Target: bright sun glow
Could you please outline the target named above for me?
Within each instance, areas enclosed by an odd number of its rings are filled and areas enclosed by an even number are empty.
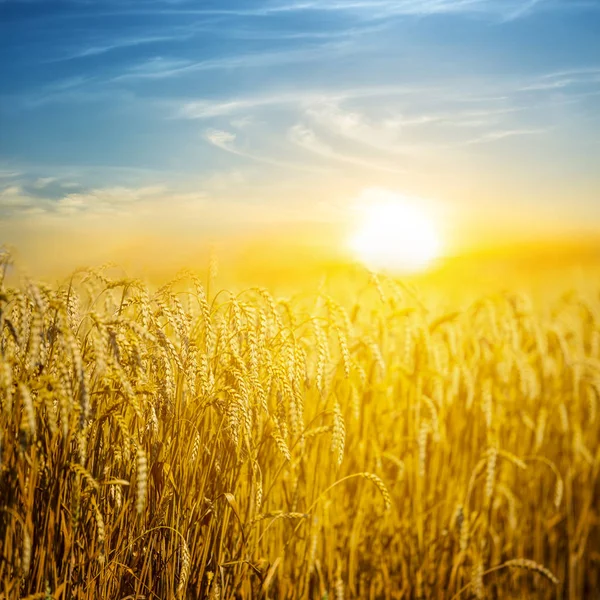
[[[431,265],[433,261],[439,257],[441,250],[441,242],[432,220],[414,204],[402,196],[386,193],[383,197],[375,198],[360,207],[361,221],[355,234],[350,241],[351,248],[358,258],[370,268],[376,270],[384,270],[399,273],[413,273],[422,271]]]

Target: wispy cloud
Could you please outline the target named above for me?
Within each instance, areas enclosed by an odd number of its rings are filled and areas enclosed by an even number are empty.
[[[351,164],[366,169],[380,171],[384,171],[390,173],[400,173],[405,172],[401,169],[397,168],[385,164],[356,157],[344,154],[335,150],[329,145],[320,139],[313,130],[301,124],[296,124],[289,130],[288,134],[291,142],[304,149],[312,153],[324,158]]]
[[[524,136],[539,135],[547,133],[550,129],[513,129],[493,131],[488,132],[476,138],[466,141],[465,145],[477,144],[496,141],[517,136]]]
[[[538,91],[542,92],[556,90],[561,90],[578,86],[600,86],[600,67],[588,67],[584,68],[558,71],[544,74],[535,78],[530,82],[519,88],[519,91]]]
[[[250,128],[248,133],[257,150],[250,154],[237,148],[235,133],[209,129],[205,137],[212,144],[233,154],[262,160],[261,139],[269,137],[302,149],[316,155],[329,162],[343,162],[373,170],[400,172],[398,168],[390,165],[391,157],[424,157],[442,149],[492,142],[506,138],[547,132],[552,124],[530,126],[526,120],[533,115],[531,105],[519,96],[527,89],[541,93],[552,91],[554,79],[543,74],[524,82],[518,78],[501,82],[484,78],[475,86],[472,80],[440,83],[433,87],[389,86],[362,87],[334,90],[305,90],[298,93],[283,92],[260,96],[244,96],[228,99],[185,101],[176,111],[175,116],[220,123],[225,117],[233,117],[229,123],[242,119]],[[266,119],[274,107],[285,108],[284,117],[293,121],[275,126]],[[545,106],[546,99],[540,97],[536,102],[536,114]],[[349,143],[358,151],[356,155],[349,151]],[[475,95],[470,91],[474,86],[480,91]],[[376,155],[388,153],[388,159]],[[366,159],[360,154],[371,154]]]
[[[103,14],[168,15],[244,17],[267,17],[289,13],[312,12],[340,12],[365,15],[372,19],[393,16],[425,16],[443,14],[487,15],[505,22],[519,18],[537,9],[542,2],[547,10],[567,10],[577,8],[594,6],[592,1],[564,0],[545,1],[541,0],[304,0],[262,1],[258,0],[249,7],[190,7],[189,3],[174,4],[167,2],[157,2],[152,5],[113,4],[98,7],[97,11]]]
[[[113,81],[121,81],[131,79],[161,79],[184,75],[200,71],[263,68],[271,68],[286,65],[317,60],[325,51],[330,55],[342,49],[350,50],[352,46],[339,42],[332,42],[317,45],[289,50],[285,52],[277,51],[262,52],[250,54],[246,53],[197,61],[184,60],[172,62],[161,58],[146,61],[134,67],[127,72],[114,78]]]
[[[4,97],[0,96],[0,100],[4,99],[9,101],[5,103],[11,111],[22,109],[29,109],[38,108],[57,101],[64,101],[65,99],[82,98],[86,96],[87,92],[85,91],[97,81],[93,76],[76,75],[66,78],[57,80],[47,84],[38,86],[35,90],[30,90]],[[97,98],[103,93],[99,92],[93,98]]]
[[[22,173],[23,172],[12,170],[8,170],[0,169],[0,179],[13,179],[21,175]]]
[[[523,17],[532,12],[536,9],[537,5],[545,0],[525,0],[518,6],[507,13],[505,15],[503,19],[504,22],[509,22],[517,19]]]
[[[326,130],[333,135],[355,143],[364,146],[394,154],[413,154],[419,151],[419,144],[412,142],[409,147],[402,143],[401,137],[406,127],[414,127],[434,122],[435,117],[428,115],[421,115],[411,118],[397,118],[382,119],[359,110],[345,109],[339,101],[322,101],[310,105],[305,111],[305,116],[318,126]]]
[[[33,213],[37,214],[45,211],[46,201],[33,196],[25,191],[21,185],[9,185],[0,190],[0,218],[5,219],[9,219],[14,216],[27,216]]]
[[[117,50],[139,46],[157,44],[163,42],[181,41],[190,38],[192,34],[187,34],[178,33],[171,35],[146,35],[109,39],[99,42],[93,45],[86,45],[57,58],[51,60],[50,62],[54,62],[77,59],[102,55]]]
[[[130,187],[120,186],[89,188],[77,193],[67,193],[57,198],[31,196],[22,186],[11,186],[0,189],[0,234],[11,234],[15,227],[20,227],[46,235],[53,231],[64,231],[63,227],[84,225],[83,235],[114,237],[117,229],[126,240],[137,235],[168,235],[164,229],[172,226],[178,235],[189,232],[197,241],[199,232],[214,233],[215,225],[225,231],[240,225],[246,227],[253,222],[262,227],[266,221],[330,219],[332,208],[315,205],[315,211],[306,211],[306,203],[284,203],[277,206],[259,193],[252,202],[248,202],[248,195],[239,196],[231,193],[232,180],[239,185],[248,185],[245,176],[237,171],[229,171],[206,178],[202,187],[190,192],[163,185]],[[105,243],[110,243],[110,239],[104,238]]]
[[[206,139],[213,145],[223,150],[234,153],[240,153],[232,146],[236,139],[236,134],[221,130],[212,130],[212,129],[205,132]]]
[[[328,28],[324,30],[315,31],[311,30],[286,31],[261,28],[224,28],[222,35],[228,38],[234,38],[238,40],[285,41],[295,41],[299,42],[303,41],[322,40],[348,39],[357,40],[362,37],[382,32],[390,28],[393,24],[389,22],[382,22],[376,24],[343,28],[339,29]]]
[[[209,119],[215,117],[237,114],[256,109],[287,105],[307,108],[319,103],[338,102],[355,99],[380,98],[416,95],[420,93],[435,93],[440,91],[440,86],[433,86],[426,88],[422,86],[399,85],[355,86],[350,87],[330,88],[320,88],[274,92],[263,95],[249,95],[230,98],[171,101],[175,107],[174,116],[182,118],[197,119]]]
[[[122,187],[112,187],[90,190],[86,192],[68,194],[58,200],[54,206],[55,212],[64,215],[68,215],[81,212],[94,213],[110,213],[129,212],[131,205],[146,201],[163,198],[166,190],[163,186],[149,186],[135,189]]]
[[[154,56],[132,67],[125,73],[114,77],[113,81],[119,81],[131,79],[159,79],[164,77],[168,77],[194,69],[198,69],[198,63],[186,58],[166,58],[159,56]]]
[[[0,190],[0,214],[7,217],[29,214],[33,208],[38,215],[44,213],[49,215],[66,216],[77,214],[117,214],[129,211],[133,205],[151,201],[164,199],[167,189],[163,186],[146,186],[134,188],[119,186],[89,189],[84,191],[78,192],[65,193],[57,198],[46,196],[33,195],[22,185],[12,185]],[[31,186],[41,191],[51,182],[38,180]]]
[[[265,107],[289,104],[294,105],[298,103],[300,97],[305,98],[305,94],[300,95],[285,92],[268,96],[256,96],[242,97],[237,99],[223,100],[209,100],[185,101],[178,106],[175,111],[174,116],[182,118],[195,119],[208,119],[216,117],[230,115]]]
[[[39,178],[33,182],[33,187],[36,189],[43,189],[47,187],[49,185],[57,181],[57,177],[43,177]]]
[[[0,206],[4,208],[25,207],[31,205],[31,200],[26,195],[20,186],[12,185],[0,190]]]
[[[226,152],[260,162],[303,168],[311,166],[310,158],[294,151],[300,149],[319,158],[322,165],[349,164],[374,172],[403,173],[416,168],[422,168],[435,156],[453,149],[493,143],[512,138],[549,134],[556,125],[551,118],[557,103],[582,101],[575,80],[593,84],[598,73],[591,68],[579,73],[568,72],[544,73],[529,77],[507,77],[500,79],[483,76],[437,83],[433,86],[394,85],[390,86],[357,86],[353,88],[320,88],[218,99],[184,100],[173,112],[174,117],[202,120],[215,126],[206,130],[204,136],[208,142]],[[243,122],[244,145],[240,145],[235,129],[238,122]],[[277,143],[277,159],[268,150],[265,139]],[[557,99],[553,93],[560,89],[564,95]],[[536,94],[535,106],[527,95]],[[276,122],[269,118],[275,112],[279,115]],[[402,160],[401,169],[396,165],[400,156]]]
[[[284,2],[268,3],[259,8],[239,11],[230,11],[230,14],[264,16],[276,13],[317,11],[322,12],[342,12],[365,15],[371,20],[395,16],[429,16],[447,14],[482,15],[497,19],[501,22],[509,22],[525,16],[538,9],[545,0],[319,0],[303,1],[289,0]],[[545,3],[548,10],[559,10],[572,9],[574,3],[564,0],[556,0]]]
[[[209,129],[204,134],[205,139],[214,146],[224,151],[229,153],[273,166],[296,170],[317,172],[315,171],[324,171],[324,169],[303,164],[299,162],[283,161],[263,155],[242,150],[236,147],[235,143],[237,139],[237,135],[231,132],[217,129]]]

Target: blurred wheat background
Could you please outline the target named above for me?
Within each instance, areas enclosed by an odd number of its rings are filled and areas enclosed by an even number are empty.
[[[262,287],[227,293],[216,286],[214,266],[201,276],[186,270],[165,285],[149,287],[140,280],[117,276],[112,268],[78,270],[61,285],[49,286],[16,274],[4,253],[0,311],[0,598],[438,598],[594,598],[600,588],[599,473],[600,320],[597,288],[565,292],[539,303],[520,293],[487,294],[454,309],[403,281],[361,271],[326,288],[304,290],[283,300]]]

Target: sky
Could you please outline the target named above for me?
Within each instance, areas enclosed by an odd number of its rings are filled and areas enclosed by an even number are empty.
[[[600,230],[600,0],[0,0],[0,240],[28,249],[56,240],[98,237],[116,243],[132,235],[171,235],[183,240],[220,231],[250,231],[281,223],[342,223],[351,220],[356,200],[384,190],[422,203],[432,211],[455,246],[510,229],[532,236],[552,231],[589,232]]]

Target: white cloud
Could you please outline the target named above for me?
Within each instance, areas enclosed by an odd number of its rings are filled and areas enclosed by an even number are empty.
[[[188,39],[192,35],[179,32],[177,34],[171,35],[156,35],[119,38],[109,39],[94,45],[90,45],[80,48],[75,51],[57,59],[51,62],[57,62],[63,60],[70,60],[78,58],[82,58],[104,54],[115,50],[176,40]]]
[[[310,152],[325,158],[347,163],[367,169],[372,170],[383,171],[391,173],[401,173],[405,171],[390,166],[382,162],[376,162],[345,154],[337,151],[319,138],[313,130],[301,124],[296,124],[288,131],[288,137],[292,143]]]
[[[121,187],[111,187],[92,189],[77,193],[68,193],[56,200],[46,197],[31,196],[21,185],[12,185],[0,190],[0,214],[4,216],[15,216],[24,214],[34,208],[34,212],[59,215],[88,214],[102,214],[127,212],[132,206],[160,200],[165,196],[167,189],[162,186],[148,186],[135,188]],[[41,191],[45,188],[49,180],[56,181],[55,178],[42,178],[43,185],[39,185],[40,179],[36,180],[32,186]]]
[[[19,171],[10,170],[6,170],[0,169],[0,179],[13,179],[19,177],[22,173]]]
[[[0,191],[0,207],[5,208],[15,208],[27,206],[31,205],[31,200],[29,196],[25,194],[21,187],[17,185],[9,186]]]
[[[178,117],[208,121],[218,126],[206,130],[204,136],[209,143],[229,153],[268,164],[302,169],[311,168],[312,161],[293,150],[299,148],[320,158],[323,165],[330,168],[338,161],[366,169],[397,173],[417,167],[421,168],[443,151],[520,136],[535,135],[549,131],[556,123],[545,120],[558,100],[551,92],[557,88],[568,90],[568,95],[559,102],[567,102],[570,94],[577,101],[566,80],[577,76],[591,80],[597,76],[594,68],[580,74],[550,73],[529,77],[506,77],[502,79],[482,77],[440,82],[430,87],[402,85],[305,90],[293,93],[286,90],[266,95],[252,95],[221,99],[206,99],[182,102],[177,113]],[[535,107],[522,95],[528,89],[540,94]],[[399,169],[392,156],[401,156],[411,159]],[[280,152],[274,158],[272,147],[275,142]],[[274,107],[278,110],[279,119],[271,119]],[[222,117],[229,117],[225,131]]]
[[[389,120],[382,120],[376,121],[370,118],[364,113],[357,110],[348,110],[341,107],[339,103],[327,101],[315,104],[306,110],[306,116],[319,125],[336,135],[351,141],[377,149],[395,153],[406,151],[402,146],[399,139],[401,125],[399,121]],[[415,146],[410,150],[414,152]]]
[[[231,126],[236,129],[242,130],[252,126],[256,122],[253,116],[248,115],[246,116],[231,120],[230,123]]]
[[[279,13],[304,12],[342,12],[375,18],[394,16],[425,16],[449,13],[472,15],[487,15],[505,21],[517,19],[539,9],[542,0],[286,0],[271,2],[255,2],[251,8],[234,9],[192,8],[143,10],[135,12],[140,14],[147,12],[170,14],[208,16],[212,15],[229,16],[243,16],[266,17]],[[567,10],[573,6],[589,6],[589,3],[575,2],[571,0],[556,0],[547,3],[547,8],[554,10]]]
[[[535,7],[539,4],[545,0],[528,0],[523,2],[518,6],[511,10],[504,16],[503,21],[506,22],[512,21],[527,15],[534,11]]]
[[[200,71],[224,70],[258,68],[269,68],[296,63],[309,62],[320,59],[324,52],[332,53],[344,48],[351,49],[349,44],[342,42],[328,42],[323,44],[290,50],[285,52],[277,51],[254,53],[247,53],[208,59],[200,61],[175,61],[171,65],[169,60],[153,59],[144,62],[134,67],[127,72],[114,78],[113,81],[136,79],[161,79],[174,77]]]
[[[87,203],[88,198],[83,195],[77,195],[73,194],[62,198],[57,202],[56,207],[57,212],[64,215],[75,214],[73,213],[79,212],[87,208],[90,208]],[[97,204],[94,208],[98,208]]]
[[[196,64],[198,64],[188,59],[184,59],[157,57],[153,57],[130,68],[128,72],[122,75],[115,77],[116,81],[125,79],[146,78],[159,78],[169,76],[185,70]]]
[[[33,184],[34,189],[42,189],[53,183],[57,181],[57,177],[40,177],[42,178],[38,178]]]
[[[68,194],[56,202],[56,210],[61,213],[71,213],[83,211],[90,212],[116,212],[127,210],[129,206],[145,201],[151,201],[163,197],[167,189],[163,186],[147,186],[138,188],[116,187],[110,187],[90,190],[86,192]]]
[[[335,157],[335,153],[331,147],[319,140],[314,131],[300,124],[295,124],[289,131],[290,140],[294,143],[316,154],[329,158]]]
[[[271,7],[271,11],[332,11],[365,14],[372,18],[383,18],[393,16],[427,16],[447,13],[470,15],[483,15],[498,19],[502,22],[512,21],[525,16],[538,9],[543,0],[313,0],[309,1],[297,1],[278,3]],[[548,3],[547,8],[555,10],[568,9],[575,3],[564,0],[557,0]]]
[[[505,130],[491,131],[484,134],[479,137],[469,140],[464,144],[474,144],[497,141],[511,137],[519,136],[538,135],[547,133],[548,129],[509,129]]]
[[[194,119],[207,119],[220,116],[236,114],[242,111],[265,107],[271,105],[278,105],[288,103],[296,103],[298,100],[298,96],[284,94],[262,97],[251,97],[229,100],[204,100],[184,102],[177,110],[176,116],[183,118]]]
[[[40,201],[29,194],[19,185],[11,185],[0,190],[0,221],[3,218],[9,218],[14,215],[23,214],[30,209],[38,205],[43,209],[45,202],[44,200]]]
[[[237,148],[234,144],[237,138],[236,134],[228,131],[213,129],[209,129],[204,134],[205,139],[213,145],[229,153],[255,161],[282,168],[313,172],[326,170],[325,169],[288,161],[279,160],[262,154],[250,152]]]
[[[221,130],[208,130],[205,134],[206,139],[212,144],[224,150],[231,152],[237,152],[231,145],[236,139],[236,134],[229,132]]]

